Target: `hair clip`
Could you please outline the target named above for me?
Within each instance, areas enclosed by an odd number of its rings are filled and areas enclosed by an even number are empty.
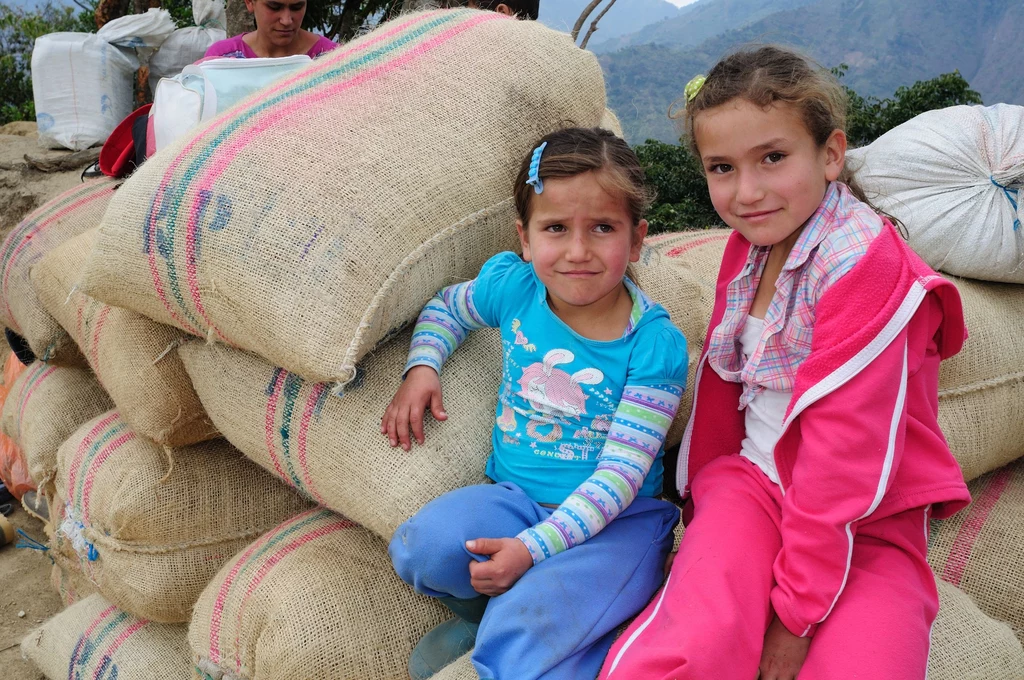
[[[539,175],[541,157],[548,143],[545,141],[536,148],[533,152],[530,164],[528,178],[525,183],[533,186],[536,194],[541,194],[543,191],[543,182]]]
[[[697,75],[688,82],[684,89],[684,94],[688,103],[693,101],[706,81],[706,76],[702,75]]]

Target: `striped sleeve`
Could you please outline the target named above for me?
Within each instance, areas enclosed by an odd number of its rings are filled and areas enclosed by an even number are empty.
[[[432,367],[440,374],[442,365],[454,351],[466,338],[469,332],[487,326],[475,306],[473,296],[476,279],[446,287],[431,299],[420,313],[414,328],[409,355],[403,374],[415,366],[424,365]]]
[[[684,387],[679,384],[657,384],[644,386],[626,386],[594,473],[575,490],[549,518],[517,535],[530,551],[534,564],[582,543],[598,533],[630,505],[639,492],[662,446],[665,436],[678,408]]]

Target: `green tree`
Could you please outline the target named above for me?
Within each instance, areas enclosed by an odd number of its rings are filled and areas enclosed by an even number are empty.
[[[190,0],[162,0],[160,6],[168,11],[178,28],[182,28],[195,25],[193,17],[192,4]]]
[[[700,165],[684,144],[670,144],[650,139],[634,149],[645,171],[648,183],[656,192],[656,199],[647,216],[650,233],[706,228],[723,225],[711,204],[705,179]]]
[[[867,145],[889,130],[926,111],[957,105],[983,104],[980,94],[970,88],[969,84],[957,70],[926,81],[919,81],[910,86],[900,86],[892,97],[881,99],[873,97],[864,98],[849,88],[845,88],[849,99],[847,130],[849,144],[854,147]],[[841,79],[848,69],[845,63],[831,70]]]
[[[634,148],[647,175],[648,182],[658,195],[648,215],[651,232],[679,231],[723,226],[710,201],[702,169],[685,144],[667,144],[652,139]],[[870,143],[889,130],[926,111],[962,104],[982,104],[981,97],[957,71],[925,81],[919,81],[910,86],[900,86],[891,98],[865,98],[846,87],[849,102],[847,128],[850,146],[862,146]],[[847,66],[843,64],[832,70],[839,79],[845,74]]]
[[[391,17],[401,9],[402,0],[307,0],[307,9],[303,24],[306,29],[326,36],[332,39],[343,42],[347,41],[364,29],[374,26],[379,20]]]

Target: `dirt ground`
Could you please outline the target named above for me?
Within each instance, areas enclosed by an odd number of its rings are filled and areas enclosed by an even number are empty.
[[[13,544],[0,548],[0,629],[0,674],[7,680],[42,680],[46,677],[36,670],[35,666],[21,657],[20,642],[29,632],[64,608],[58,594],[50,584],[51,562],[45,554],[35,550],[16,548]],[[42,522],[29,515],[18,504],[14,513],[8,518],[15,527],[20,528],[35,540],[45,543],[46,539]]]
[[[32,664],[21,657],[20,642],[28,633],[63,608],[60,597],[50,584],[51,561],[41,552],[9,546],[0,547],[0,676],[6,680],[41,680],[45,678]],[[55,160],[67,156],[70,152],[45,150],[38,145],[34,123],[15,123],[0,127],[0,239],[5,238],[24,216],[53,197],[73,187],[80,182],[81,168],[60,172],[41,172],[25,159],[26,154],[38,159]],[[42,543],[46,542],[43,524],[16,505],[16,511],[8,518],[13,525]]]
[[[26,154],[38,159],[52,160],[68,156],[71,152],[48,150],[40,147],[34,131],[34,123],[13,123],[0,127],[0,240],[5,236],[24,216],[50,199],[80,183],[81,168],[64,172],[41,172],[25,160]]]

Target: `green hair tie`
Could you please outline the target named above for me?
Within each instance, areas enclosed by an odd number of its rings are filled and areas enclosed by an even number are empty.
[[[706,81],[706,76],[702,75],[698,75],[691,79],[684,88],[684,92],[687,102],[688,103],[693,101]]]

